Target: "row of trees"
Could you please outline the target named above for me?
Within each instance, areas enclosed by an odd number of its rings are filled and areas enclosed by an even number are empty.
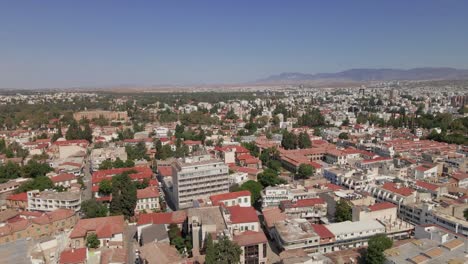
[[[135,166],[135,162],[132,160],[128,159],[125,161],[121,160],[119,157],[114,161],[109,160],[105,160],[100,164],[99,169],[100,170],[105,170],[115,168],[128,168],[133,167]]]
[[[65,136],[67,140],[74,140],[83,139],[89,141],[87,142],[92,142],[92,138],[93,138],[92,134],[92,130],[88,122],[85,124],[83,130],[81,127],[77,122],[73,120],[70,124],[67,131]]]
[[[41,176],[45,176],[49,172],[53,170],[48,164],[39,162],[31,158],[26,165],[22,166],[16,163],[10,161],[5,164],[0,165],[0,182],[5,182],[11,179],[14,179],[22,177],[27,178],[35,178]]]
[[[291,132],[285,131],[284,130],[283,137],[281,143],[282,147],[289,150],[290,149],[295,149],[299,148],[301,149],[310,148],[312,145],[309,135],[305,132],[302,132],[298,135],[295,134]]]

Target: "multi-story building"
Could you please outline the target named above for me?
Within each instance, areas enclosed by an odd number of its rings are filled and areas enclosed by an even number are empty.
[[[33,211],[53,211],[61,208],[64,209],[68,209],[76,211],[79,211],[81,207],[81,194],[77,192],[65,192],[45,191],[41,192],[38,190],[31,191],[27,192],[27,199],[28,197],[27,205],[28,210]]]
[[[241,247],[242,253],[240,257],[240,264],[266,264],[268,259],[267,258],[267,247],[268,241],[263,231],[255,232],[257,231],[245,231],[238,234],[233,235],[233,241]]]
[[[298,201],[293,200],[293,201],[286,200],[280,202],[280,208],[285,214],[294,218],[301,218],[310,220],[310,221],[318,223],[322,217],[326,217],[327,213],[327,203],[321,198],[309,198],[311,199],[296,200]]]
[[[95,110],[93,111],[83,111],[74,113],[73,116],[75,120],[79,121],[83,119],[87,119],[90,120],[94,119],[103,118],[109,120],[113,120],[128,121],[128,115],[126,111],[111,111]]]
[[[299,200],[313,198],[317,197],[318,195],[317,191],[313,189],[305,187],[301,185],[280,185],[276,186],[271,186],[267,187],[263,190],[261,194],[262,198],[262,208],[274,206],[275,207],[279,205],[281,201],[287,200],[291,201],[292,200]]]
[[[201,199],[206,199],[215,194],[225,193],[229,191],[229,168],[222,160],[213,159],[208,153],[196,156],[180,159],[173,163],[172,167],[173,173],[173,200],[177,209],[191,207],[194,200]]]

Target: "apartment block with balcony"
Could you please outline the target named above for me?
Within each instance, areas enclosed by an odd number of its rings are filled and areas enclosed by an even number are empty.
[[[81,194],[77,192],[66,192],[44,191],[35,190],[27,192],[28,205],[27,209],[31,211],[53,211],[57,209],[67,209],[74,210],[75,212],[80,210],[81,206]]]
[[[214,159],[208,154],[204,154],[176,160],[177,161],[172,164],[173,190],[172,198],[177,209],[192,207],[193,201],[200,199],[207,199],[211,196],[217,194],[225,193],[229,191],[229,167],[221,160]]]

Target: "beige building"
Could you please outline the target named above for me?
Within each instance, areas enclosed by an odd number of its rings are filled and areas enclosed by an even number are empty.
[[[64,209],[68,209],[76,211],[79,211],[81,207],[81,194],[77,192],[65,192],[45,191],[41,192],[37,190],[27,192],[28,206],[28,210],[33,211],[53,211],[60,208]]]
[[[110,111],[98,110],[95,110],[91,111],[85,111],[77,112],[73,114],[74,119],[78,121],[82,119],[86,119],[90,120],[99,118],[103,118],[109,120],[113,120],[128,121],[128,115],[126,111]]]
[[[211,158],[212,157],[208,154],[201,155],[180,159],[173,163],[172,167],[173,187],[173,200],[177,209],[191,207],[194,201],[200,199],[207,199],[212,195],[229,192],[229,168],[223,161]]]

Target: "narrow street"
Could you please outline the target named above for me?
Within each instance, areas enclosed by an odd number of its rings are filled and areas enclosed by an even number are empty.
[[[83,169],[83,181],[86,188],[83,192],[82,195],[82,199],[83,201],[88,200],[92,198],[92,184],[91,179],[90,164],[89,160],[87,160]]]
[[[134,243],[136,242],[134,238],[136,231],[137,230],[135,225],[128,225],[126,230],[125,239],[125,245],[127,249],[127,263],[131,264],[135,263],[135,256]]]

